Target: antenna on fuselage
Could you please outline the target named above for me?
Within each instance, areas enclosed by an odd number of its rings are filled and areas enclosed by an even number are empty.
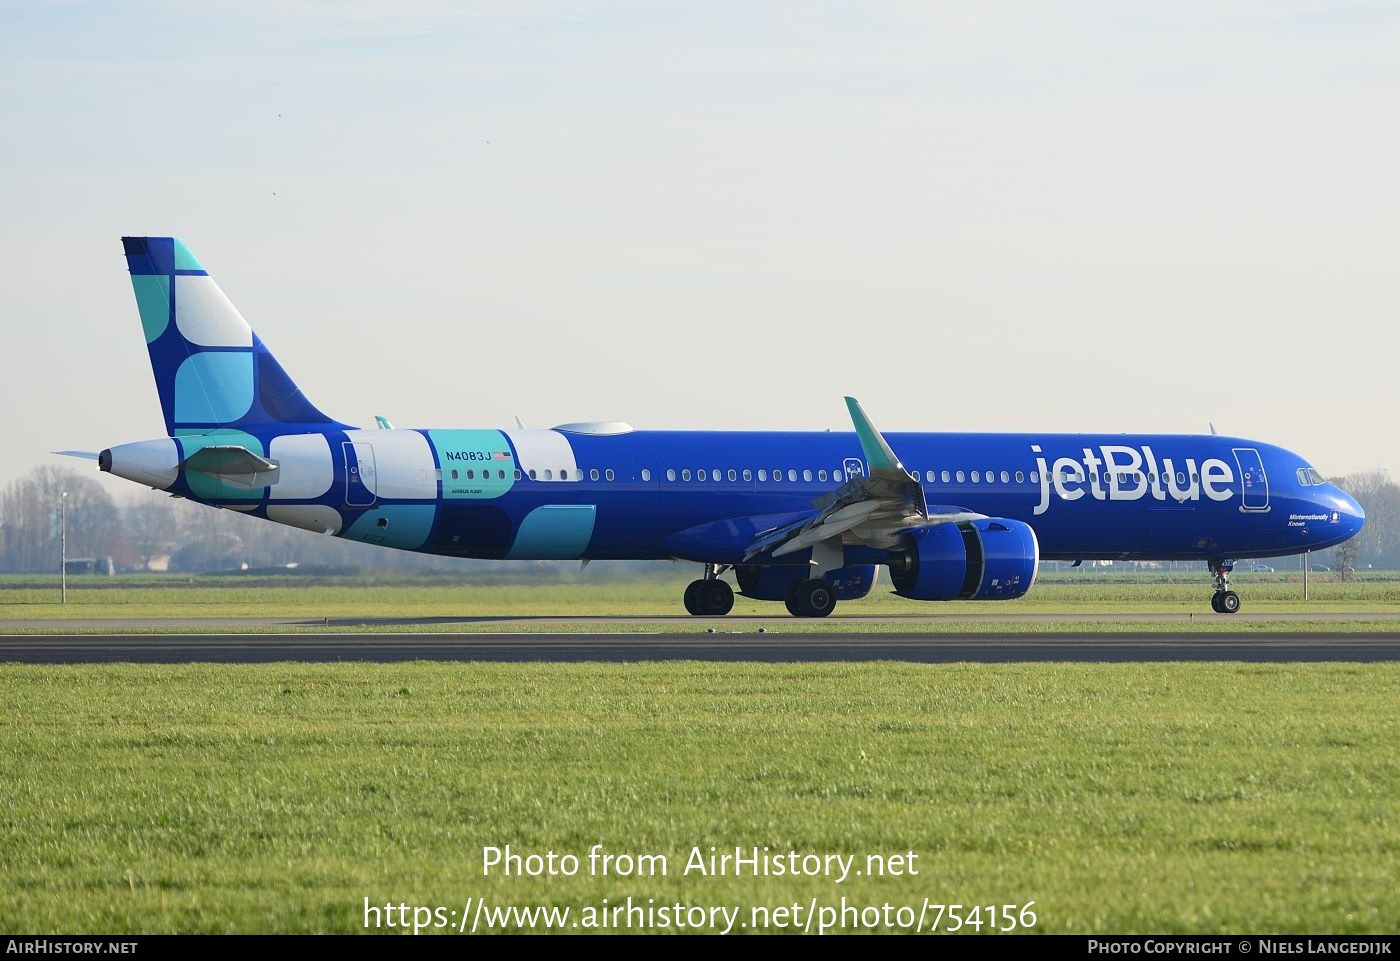
[[[1213,422],[1208,422],[1209,424],[1210,432],[1212,436],[1218,436],[1218,432]]]

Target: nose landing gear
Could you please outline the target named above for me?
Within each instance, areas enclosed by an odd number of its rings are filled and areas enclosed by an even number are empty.
[[[1213,576],[1215,588],[1215,592],[1211,600],[1211,607],[1216,613],[1233,614],[1240,610],[1241,602],[1239,595],[1230,588],[1230,577],[1235,561],[1228,559],[1208,561],[1208,566]]]

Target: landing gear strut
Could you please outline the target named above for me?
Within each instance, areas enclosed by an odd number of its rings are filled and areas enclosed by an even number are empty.
[[[706,564],[703,578],[691,582],[686,588],[684,594],[684,606],[689,614],[697,616],[722,616],[728,614],[732,609],[734,601],[733,591],[727,582],[718,578],[728,567],[715,564]]]
[[[1230,589],[1230,577],[1234,564],[1234,560],[1208,560],[1208,566],[1214,578],[1215,592],[1211,600],[1211,607],[1216,613],[1233,614],[1240,610],[1241,600],[1238,594]]]

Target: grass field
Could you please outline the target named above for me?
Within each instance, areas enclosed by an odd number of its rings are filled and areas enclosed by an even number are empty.
[[[42,619],[269,617],[315,619],[536,617],[559,616],[662,616],[683,614],[680,595],[691,572],[678,570],[675,577],[645,577],[630,581],[610,577],[561,583],[365,583],[353,579],[239,578],[71,578],[67,605],[59,605],[56,585],[36,585],[32,579],[0,581],[0,631],[25,629],[23,622]],[[893,596],[882,582],[867,599],[839,604],[835,616],[844,619],[894,614],[934,615],[949,622],[944,629],[966,629],[967,619],[989,614],[1180,614],[1185,628],[1192,618],[1238,630],[1259,630],[1259,624],[1247,625],[1209,613],[1209,582],[1204,576],[1194,581],[1047,578],[1022,599],[1008,602],[916,602]],[[1357,612],[1400,612],[1400,580],[1335,582],[1315,577],[1304,602],[1300,582],[1254,575],[1235,578],[1247,613],[1279,614]],[[791,622],[781,604],[737,598],[733,614],[769,616]]]
[[[628,897],[695,906],[735,906],[824,905],[1018,904],[1034,901],[1038,932],[1393,932],[1400,917],[1400,665],[729,665],[684,663],[664,665],[330,665],[43,667],[0,666],[5,711],[0,743],[0,930],[45,932],[358,931],[365,900],[462,909],[469,897],[505,904],[585,907]],[[712,845],[829,854],[916,853],[918,876],[833,879],[680,876],[688,850]],[[482,877],[482,847],[510,844],[516,852],[667,854],[667,877],[592,877],[554,878]]]

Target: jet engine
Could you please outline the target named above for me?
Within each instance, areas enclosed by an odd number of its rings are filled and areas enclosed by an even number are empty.
[[[1038,541],[1031,527],[1020,521],[1001,518],[982,518],[959,522],[938,523],[905,535],[903,549],[889,564],[896,594],[916,600],[1007,600],[1022,597],[1033,585],[1038,567]]]

